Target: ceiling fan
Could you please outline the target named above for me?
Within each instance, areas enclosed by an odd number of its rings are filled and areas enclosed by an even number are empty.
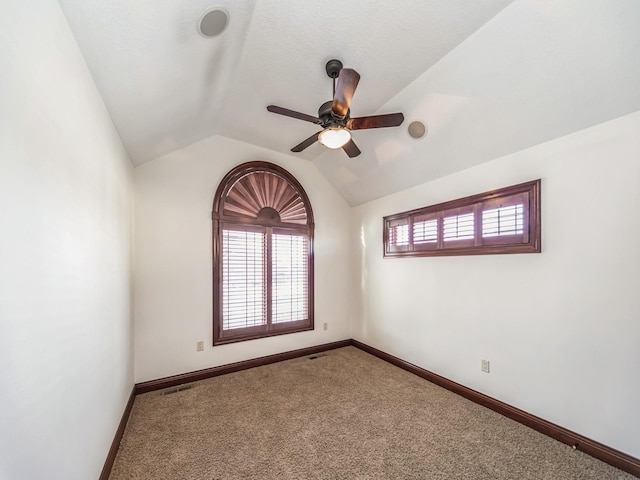
[[[306,121],[322,126],[323,130],[316,133],[291,149],[292,152],[300,152],[317,141],[329,148],[335,149],[342,148],[350,158],[358,156],[361,152],[351,138],[350,130],[357,130],[400,126],[405,119],[402,113],[385,114],[354,118],[350,118],[350,105],[360,78],[359,74],[353,69],[343,68],[343,64],[339,60],[333,59],[326,63],[326,71],[328,76],[333,79],[333,99],[320,106],[317,117],[298,112],[270,104],[266,109],[270,112]]]

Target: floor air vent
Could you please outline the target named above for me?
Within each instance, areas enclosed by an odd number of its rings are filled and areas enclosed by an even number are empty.
[[[313,355],[309,357],[308,356],[309,360],[314,360],[321,357],[325,357],[328,355],[323,353],[321,354]]]
[[[193,385],[181,385],[183,386],[178,386],[178,387],[163,391],[161,395],[167,395],[176,393],[187,390],[193,388]]]

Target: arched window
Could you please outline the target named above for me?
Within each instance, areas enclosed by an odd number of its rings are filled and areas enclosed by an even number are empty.
[[[274,164],[256,161],[240,165],[229,172],[222,180],[215,195],[212,214],[213,226],[213,267],[214,281],[213,328],[215,345],[313,329],[313,215],[307,195],[298,181],[286,170]]]

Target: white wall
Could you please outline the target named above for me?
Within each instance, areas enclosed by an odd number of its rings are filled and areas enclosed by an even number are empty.
[[[135,375],[138,382],[344,339],[352,337],[348,304],[352,301],[349,257],[350,209],[311,162],[256,147],[220,136],[215,136],[139,166],[134,170],[135,190],[135,307]],[[226,173],[238,164],[254,160],[268,161],[282,166],[295,176],[308,194],[313,209],[315,224],[314,248],[315,264],[315,330],[220,346],[212,347],[212,229],[211,214],[213,198],[219,183]],[[205,352],[196,352],[196,341],[205,341]],[[323,330],[323,322],[328,322],[328,330]]]
[[[28,2],[4,1],[0,7],[0,478],[4,480],[41,479],[84,480],[98,478],[133,385],[131,305],[130,283],[132,168],[56,0],[32,0]]]
[[[354,324],[355,338],[424,368],[634,456],[640,458],[640,386],[637,369],[640,364],[640,261],[638,207],[640,200],[640,111],[638,112],[354,208],[353,268],[361,274],[356,281],[359,295]],[[542,177],[542,254],[382,259],[382,216],[461,197]],[[480,372],[480,359],[491,360],[491,374]]]

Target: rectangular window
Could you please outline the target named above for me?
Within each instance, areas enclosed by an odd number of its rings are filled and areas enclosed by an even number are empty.
[[[265,234],[261,232],[229,230],[223,230],[223,266],[222,270],[223,294],[223,326],[225,330],[258,326],[266,324],[266,287],[264,267],[265,259]]]
[[[443,238],[445,242],[462,240],[474,238],[474,216],[472,212],[468,214],[456,214],[452,216],[448,216],[443,218],[444,228],[444,234]]]
[[[446,210],[442,212],[443,232],[443,248],[457,248],[473,246],[475,237],[475,214],[473,206],[464,206],[464,207]]]
[[[483,228],[482,233],[483,238],[499,236],[522,234],[524,218],[523,214],[524,204],[518,204],[486,210],[482,211],[482,224]]]
[[[412,246],[414,251],[427,250],[433,250],[438,248],[438,243],[441,235],[439,228],[441,221],[436,215],[430,214],[423,214],[421,215],[416,215],[411,218],[412,226]],[[408,243],[405,251],[408,251]]]
[[[485,246],[514,245],[520,245],[529,243],[530,233],[529,222],[532,210],[530,199],[531,195],[526,192],[520,192],[488,199],[479,205],[482,216],[481,244]],[[534,212],[538,217],[540,212]]]
[[[423,256],[528,253],[537,253],[541,251],[540,206],[540,180],[529,182],[385,217],[383,223],[384,257],[404,256]]]
[[[225,340],[248,335],[262,336],[266,333],[275,333],[292,329],[308,329],[310,300],[309,272],[310,246],[308,235],[290,230],[280,228],[224,224],[221,233],[221,312],[222,332]]]
[[[308,301],[307,297],[308,287],[308,243],[305,237],[300,235],[274,234],[272,238],[272,277],[273,281],[272,294],[272,322],[277,323],[305,320],[308,313]]]
[[[396,252],[402,252],[407,251],[409,244],[409,218],[402,218],[397,221],[390,221],[387,229],[388,241],[388,246],[391,251]]]
[[[424,220],[417,222],[413,224],[413,240],[414,244],[436,244],[438,237],[438,222],[436,218],[431,220]]]

